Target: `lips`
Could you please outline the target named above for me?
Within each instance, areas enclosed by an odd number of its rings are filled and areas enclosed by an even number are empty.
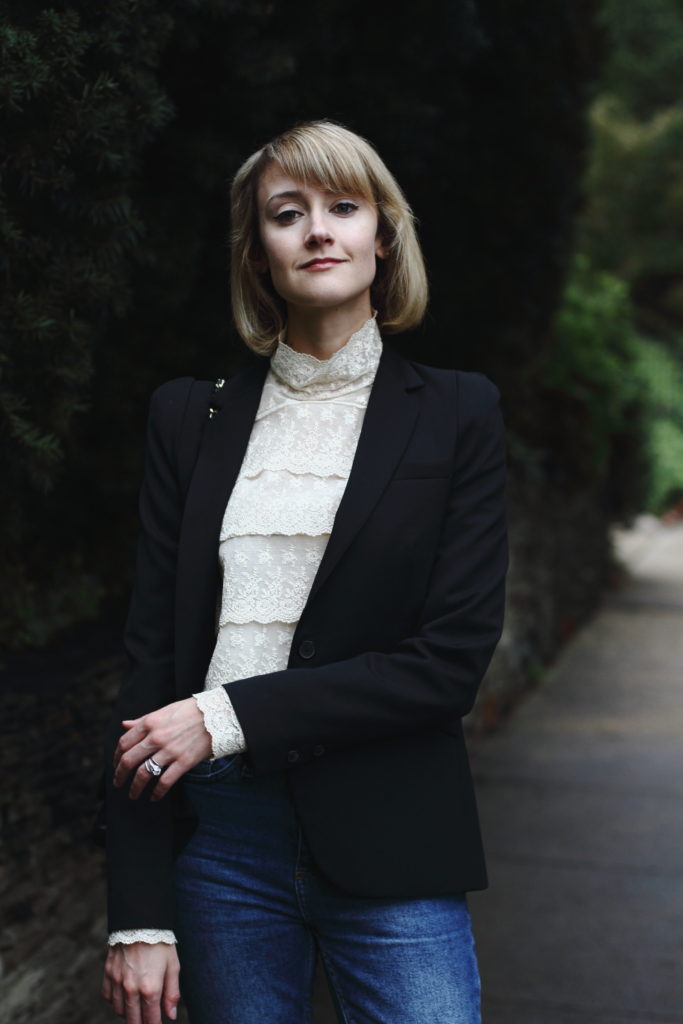
[[[325,257],[327,258],[315,258],[302,265],[302,269],[331,267],[344,262],[344,260]]]

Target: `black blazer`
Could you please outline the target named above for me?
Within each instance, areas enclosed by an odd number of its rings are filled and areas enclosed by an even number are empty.
[[[502,629],[507,548],[504,502],[505,443],[496,387],[480,374],[434,369],[405,360],[385,345],[370,396],[354,462],[327,547],[294,636],[287,669],[230,683],[229,694],[246,737],[249,759],[256,774],[285,771],[302,828],[320,870],[346,892],[372,896],[424,896],[486,887],[487,879],[461,720],[469,711]],[[201,689],[215,643],[216,600],[220,592],[218,548],[222,516],[246,450],[268,365],[264,358],[236,374],[219,393],[221,409],[209,419],[212,385],[183,378],[163,385],[153,396],[148,426],[137,568],[125,639],[130,666],[115,707],[107,738],[109,928],[173,928],[171,885],[172,857],[194,825],[178,784],[162,802],[128,801],[125,790],[111,790],[111,759],[123,718],[136,717]]]

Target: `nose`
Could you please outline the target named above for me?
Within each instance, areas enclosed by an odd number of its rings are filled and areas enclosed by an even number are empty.
[[[309,248],[315,248],[327,244],[331,244],[334,240],[330,225],[324,216],[321,212],[313,212],[310,219],[309,228],[305,238],[305,245]]]

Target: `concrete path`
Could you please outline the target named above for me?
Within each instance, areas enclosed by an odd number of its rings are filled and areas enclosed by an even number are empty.
[[[556,666],[499,733],[484,740],[472,760],[490,872],[490,890],[470,895],[484,991],[484,1024],[669,1024],[683,1022],[683,525],[641,531],[617,537],[618,550],[632,574],[632,581],[609,598],[599,614],[563,652]]]

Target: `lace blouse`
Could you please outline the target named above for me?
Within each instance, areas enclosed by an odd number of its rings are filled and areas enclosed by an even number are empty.
[[[326,361],[296,351],[280,340],[272,358],[247,449],[222,521],[218,555],[223,574],[222,593],[217,623],[217,640],[202,692],[195,695],[211,737],[214,758],[246,750],[244,736],[223,683],[287,668],[292,639],[330,535],[337,510],[348,479],[372,385],[383,348],[374,316]],[[176,941],[172,932],[146,929],[111,933],[109,943]]]

